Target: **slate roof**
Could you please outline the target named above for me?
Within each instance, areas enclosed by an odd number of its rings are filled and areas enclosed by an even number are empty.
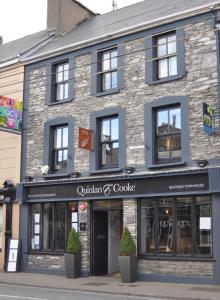
[[[50,37],[52,33],[50,33],[46,30],[41,31],[12,41],[4,44],[0,45],[0,63],[2,63],[16,58],[19,56],[25,55],[27,52],[32,51],[37,50],[39,46],[40,45],[44,44]]]
[[[85,41],[95,39],[99,37],[110,36],[119,31],[123,32],[127,29],[146,23],[151,23],[160,18],[165,18],[175,14],[180,14],[192,9],[195,9],[205,5],[220,4],[220,1],[216,0],[146,0],[102,15],[97,15],[87,20],[80,24],[67,34],[57,38],[50,42],[35,54],[40,55],[46,53],[55,51],[61,48],[67,48],[85,42]]]

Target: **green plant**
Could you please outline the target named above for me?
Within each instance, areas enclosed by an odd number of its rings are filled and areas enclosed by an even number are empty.
[[[136,254],[136,246],[130,232],[126,226],[123,231],[120,243],[120,255],[123,256],[132,256]]]
[[[67,253],[70,254],[75,254],[80,253],[81,249],[81,245],[80,241],[79,236],[75,229],[73,228],[69,233],[68,237],[67,246]]]

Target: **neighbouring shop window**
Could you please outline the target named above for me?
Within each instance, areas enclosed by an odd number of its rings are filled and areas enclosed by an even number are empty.
[[[67,203],[53,203],[33,204],[31,208],[31,244],[30,246],[31,250],[54,251],[64,251],[66,247],[66,243],[68,234],[71,228],[75,227],[76,231],[78,227],[78,207],[76,202],[71,202]]]
[[[106,117],[99,120],[99,126],[100,124],[99,132],[100,130],[99,145],[100,149],[99,150],[100,156],[99,154],[100,160],[100,168],[111,168],[118,167],[119,155],[119,119],[117,114],[116,116]]]
[[[179,161],[181,158],[181,110],[179,106],[175,107],[171,107],[161,108],[156,110],[156,148],[155,146],[156,152],[156,160],[158,163],[174,161]]]
[[[0,251],[2,248],[2,244],[3,232],[2,234],[3,228],[3,214],[2,205],[0,205]]]
[[[68,126],[60,126],[58,127],[54,127],[54,140],[53,159],[53,171],[56,172],[63,172],[65,171],[67,167],[68,155]]]
[[[69,76],[69,64],[68,62],[64,62],[56,65],[54,65],[54,86],[55,92],[54,90],[55,97],[55,101],[62,101],[68,99],[69,95],[69,82],[68,84]]]
[[[198,197],[187,197],[147,199],[142,199],[140,202],[140,247],[139,251],[141,255],[168,256],[212,256],[212,238],[211,215],[211,198],[207,196],[200,196]]]

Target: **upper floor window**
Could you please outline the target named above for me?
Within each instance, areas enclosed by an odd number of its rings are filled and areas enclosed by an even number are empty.
[[[69,63],[67,62],[64,63],[57,64],[54,66],[55,72],[55,83],[54,87],[55,89],[54,93],[55,97],[55,101],[62,101],[69,98],[69,82],[68,84],[69,77]]]
[[[181,111],[180,106],[173,107],[160,108],[156,110],[156,135],[155,139],[156,145],[155,150],[156,148],[156,158],[157,162],[177,161],[181,159]]]
[[[63,171],[67,168],[68,150],[68,127],[66,126],[61,126],[63,127],[57,126],[59,127],[54,127],[54,142],[53,157],[52,162],[53,160],[53,168],[54,172],[59,172]]]
[[[100,52],[100,63],[99,61],[100,67],[100,90],[103,91],[116,88],[118,87],[117,82],[117,75],[118,77],[117,70],[117,64],[118,66],[117,59],[118,54],[116,48],[115,48],[113,49],[112,49]]]
[[[167,35],[157,38],[157,65],[158,79],[159,79],[175,75],[177,75],[177,67],[176,38],[176,34],[170,34],[172,35]]]
[[[49,177],[68,176],[73,170],[73,163],[74,141],[74,122],[72,117],[62,117],[50,120],[45,123],[44,130],[44,154],[43,165],[49,165],[49,173],[44,176]]]
[[[182,78],[185,74],[184,48],[184,30],[181,28],[179,28],[174,31],[171,31],[166,34],[161,34],[157,31],[153,35],[146,38],[145,46],[146,48],[146,63],[145,67],[146,79],[146,83],[151,84],[156,84],[178,79]]]
[[[109,168],[118,167],[119,155],[119,122],[118,115],[115,116],[107,117],[106,117],[99,120],[100,132],[99,140],[99,144],[100,150],[99,148],[100,167],[103,168]]]

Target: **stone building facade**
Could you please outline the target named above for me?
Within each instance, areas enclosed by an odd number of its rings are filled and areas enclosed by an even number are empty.
[[[117,260],[121,233],[124,226],[128,227],[137,245],[138,265],[138,278],[142,280],[179,281],[183,282],[220,283],[220,244],[218,236],[218,211],[220,204],[220,188],[218,183],[220,178],[219,86],[219,45],[217,23],[217,11],[208,9],[202,12],[196,7],[191,15],[176,16],[172,21],[168,18],[147,28],[113,37],[107,41],[101,40],[95,44],[80,47],[57,54],[55,44],[47,55],[42,53],[26,66],[25,77],[24,117],[25,123],[23,134],[23,159],[22,163],[23,177],[18,194],[22,202],[21,225],[22,250],[21,267],[23,271],[58,273],[64,273],[63,255],[65,247],[67,232],[71,225],[78,230],[82,244],[82,275],[87,276],[118,272]],[[54,131],[63,126],[68,128],[68,158],[60,160],[67,162],[63,173],[52,171],[50,146],[54,144]],[[111,160],[118,162],[112,167],[100,167],[99,162],[107,146],[106,141],[101,141],[105,146],[104,150],[98,150],[100,131],[99,123],[109,118],[118,118],[117,137],[107,145],[111,148]],[[68,83],[68,98],[55,101],[53,91],[60,83],[54,79],[57,65],[68,63],[68,79],[60,84]],[[106,77],[99,63],[101,59],[103,65],[103,52],[107,52],[106,60],[114,64],[117,57],[117,82],[115,84],[111,69],[111,88],[99,90],[101,84],[98,76]],[[213,135],[203,131],[203,102],[211,107],[215,122]],[[78,146],[79,127],[92,131],[93,147],[89,151]],[[168,51],[163,58],[168,67],[160,66],[167,75],[155,76],[155,70],[160,64],[160,51],[164,51]],[[49,166],[48,173],[42,174],[42,166]],[[171,132],[167,133],[167,121]],[[118,150],[117,154],[112,150],[115,146]],[[163,48],[158,49],[161,39]],[[161,142],[166,137],[166,145]],[[113,51],[118,51],[115,57]],[[173,56],[175,62],[170,62]],[[66,73],[61,69],[60,73]]]

